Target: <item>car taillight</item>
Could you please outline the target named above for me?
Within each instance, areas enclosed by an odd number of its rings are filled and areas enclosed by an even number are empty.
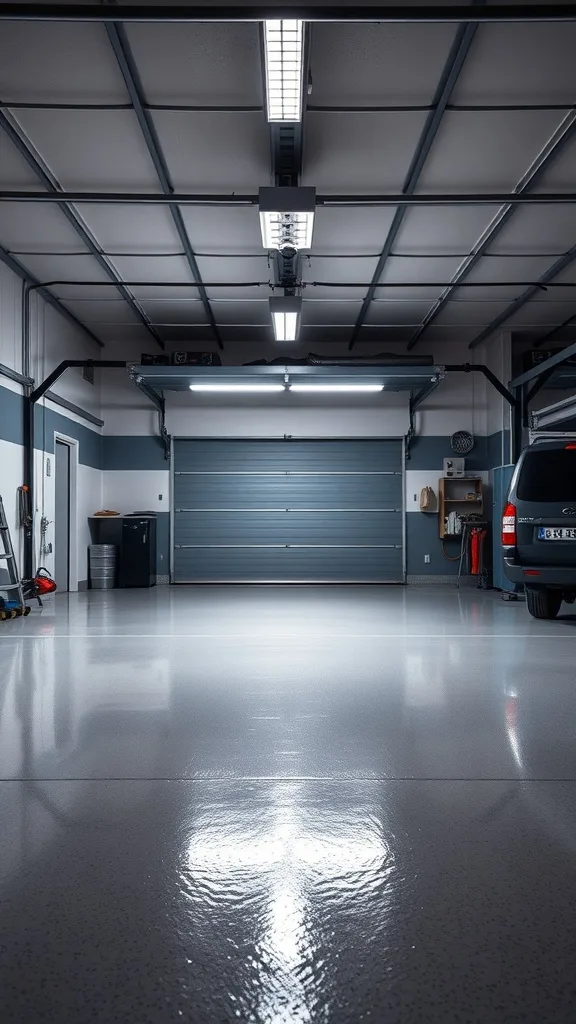
[[[517,542],[516,527],[516,519],[517,511],[515,505],[509,502],[504,509],[502,519],[502,527],[501,542],[503,546],[516,546]]]

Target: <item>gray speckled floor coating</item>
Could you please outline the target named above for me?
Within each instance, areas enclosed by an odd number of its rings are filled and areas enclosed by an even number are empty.
[[[0,966],[1,1022],[200,1024],[351,1024],[367,1021],[389,1024],[572,1024],[576,1018],[576,615],[544,623],[530,619],[523,604],[504,604],[496,594],[447,588],[182,588],[59,596],[29,618],[0,625]]]

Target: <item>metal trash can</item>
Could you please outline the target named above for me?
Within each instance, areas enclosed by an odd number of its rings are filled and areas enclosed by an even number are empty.
[[[117,583],[118,548],[114,545],[106,544],[94,544],[89,546],[89,569],[90,589],[107,590],[116,588]]]

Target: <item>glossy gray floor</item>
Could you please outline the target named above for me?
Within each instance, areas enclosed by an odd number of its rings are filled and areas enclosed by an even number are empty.
[[[530,619],[523,604],[505,604],[494,593],[446,588],[183,588],[56,597],[39,615],[0,625],[0,982],[2,1022],[98,1022],[306,1024],[506,1022],[574,1024],[576,1009],[576,615],[545,623]]]

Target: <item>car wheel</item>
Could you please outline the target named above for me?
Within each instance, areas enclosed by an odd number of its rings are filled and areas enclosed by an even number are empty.
[[[561,592],[541,587],[533,587],[525,586],[528,611],[534,617],[540,619],[552,619],[556,617],[560,609],[562,601],[562,596]]]

